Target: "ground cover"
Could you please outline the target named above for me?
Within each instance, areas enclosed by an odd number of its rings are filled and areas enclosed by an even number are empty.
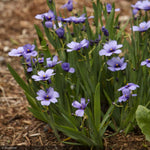
[[[27,108],[28,104],[22,90],[18,86],[10,74],[6,66],[8,62],[14,66],[18,73],[22,74],[23,79],[24,77],[22,73],[23,70],[16,59],[17,58],[8,58],[7,54],[12,48],[24,45],[35,38],[37,38],[34,30],[33,23],[39,24],[39,21],[33,19],[36,14],[40,12],[44,12],[48,10],[48,8],[45,1],[35,0],[30,1],[28,0],[22,0],[21,2],[17,0],[10,1],[8,0],[4,0],[0,2],[0,10],[2,15],[2,19],[0,21],[0,36],[1,40],[0,47],[0,102],[1,100],[0,107],[0,146],[12,146],[16,145],[21,146],[27,146],[36,145],[41,146],[45,145],[50,146],[54,149],[59,149],[57,148],[66,149],[77,149],[77,147],[69,146],[66,147],[64,144],[59,144],[53,134],[53,131],[44,123],[34,118]],[[135,129],[135,133],[131,133],[126,136],[122,133],[119,134],[106,139],[104,139],[106,149],[140,149],[149,149],[150,143],[146,142],[143,135]],[[116,0],[117,3],[116,7],[121,8],[123,16],[122,18],[125,22],[128,18],[131,12],[127,12],[125,8],[130,6],[131,2],[132,3],[136,1],[124,1],[120,3]],[[90,4],[86,1],[76,3],[80,9],[85,2],[88,7],[89,14],[91,12]],[[58,1],[58,7],[62,6],[62,2]],[[66,137],[62,136],[61,138],[66,140]]]

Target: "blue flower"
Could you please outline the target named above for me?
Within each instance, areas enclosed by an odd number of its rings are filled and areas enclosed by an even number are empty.
[[[72,11],[73,9],[73,0],[67,0],[69,1],[60,8],[67,8],[69,10],[67,11]]]
[[[119,59],[121,58],[119,57],[113,57],[113,58],[107,61],[108,66],[109,65],[108,69],[114,72],[116,71],[123,70],[126,68],[127,64],[128,63],[124,63],[124,58]]]
[[[107,29],[103,26],[102,28],[102,32],[103,32],[105,36],[109,36],[109,33]]]
[[[142,1],[142,5],[138,8],[145,10],[146,11],[150,10],[150,1],[146,0],[144,1]]]
[[[139,26],[133,26],[132,30],[133,28],[133,32],[134,31],[144,32],[148,30],[150,27],[150,22],[149,20],[146,24],[145,20],[144,22],[140,23]]]
[[[33,68],[32,69],[33,65],[37,64],[36,63],[36,59],[30,57],[25,59],[25,63],[24,63],[27,67],[27,72],[32,72]]]
[[[65,31],[64,30],[61,26],[61,28],[59,28],[55,31],[59,38],[63,38],[64,36]]]
[[[40,57],[42,58],[38,58],[38,62],[41,64],[44,63],[44,57]]]
[[[73,73],[75,72],[75,69],[74,68],[70,68],[70,64],[66,62],[62,63],[62,68],[63,70],[68,72]]]
[[[24,54],[22,55],[26,58],[30,57],[34,57],[37,56],[37,51],[35,51],[35,45],[33,44],[34,45],[29,44],[27,44],[23,46],[24,50]]]
[[[132,5],[130,6],[139,10],[141,9],[146,11],[150,10],[150,2],[148,0],[142,0],[144,1],[139,1],[134,5]]]
[[[65,22],[69,23],[72,22],[72,16],[67,18],[63,18],[59,16],[57,18],[58,21]]]
[[[80,23],[84,23],[86,19],[85,14],[83,14],[79,17],[74,17],[76,16],[71,17],[72,22],[74,22],[76,24]]]
[[[52,21],[55,20],[55,16],[53,11],[49,10],[47,13],[39,14],[35,16],[36,19],[40,19],[40,20],[44,21],[45,18],[45,26],[48,28],[52,28],[53,26],[53,25]]]
[[[141,66],[145,65],[150,68],[150,59],[146,59],[146,60],[141,62]]]
[[[54,56],[52,61],[51,58],[47,58],[46,60],[47,64],[46,67],[50,67],[51,68],[55,66],[57,64],[61,63],[63,61],[58,61],[58,56]]]
[[[142,1],[137,1],[135,5],[131,5],[131,7],[132,7],[139,10],[141,5],[142,5]]]
[[[79,101],[74,101],[72,104],[73,107],[77,108],[76,113],[75,111],[76,116],[83,117],[85,108],[86,108],[90,100],[88,98],[88,102],[86,104],[85,99],[86,98],[81,98],[81,103],[77,102]]]
[[[10,56],[17,56],[18,57],[23,56],[24,52],[24,48],[22,47],[18,47],[17,49],[13,49],[7,54]]]
[[[106,7],[107,13],[111,13],[112,8],[111,4],[107,3]],[[120,11],[120,9],[118,8],[116,9],[114,10],[116,11]]]
[[[124,102],[128,100],[131,96],[137,96],[137,94],[130,94],[133,92],[129,89],[124,89],[123,91],[122,89],[122,94],[123,94],[120,98],[119,96],[118,102]]]
[[[134,8],[132,11],[133,15],[136,15],[138,11],[138,9]]]
[[[87,18],[87,17],[85,17],[85,14],[82,14],[82,15],[78,17],[74,16],[71,16],[67,18],[58,17],[57,20],[60,21],[70,23],[72,22],[76,24],[80,23],[84,23]],[[88,19],[94,18],[94,16],[89,16],[91,17],[88,17]]]
[[[46,106],[50,105],[50,103],[56,103],[57,101],[56,97],[57,98],[59,98],[59,93],[55,91],[54,90],[51,86],[46,92],[43,90],[39,90],[37,93],[38,96],[35,98],[39,101],[41,101],[41,105],[45,105]]]
[[[35,45],[33,44],[34,45],[28,44],[27,44],[22,47],[18,47],[17,49],[13,49],[7,54],[10,56],[18,56],[18,57],[22,56],[27,59],[31,57],[33,57],[37,56],[37,51],[35,49]]]
[[[67,49],[67,52],[70,52],[76,50],[80,50],[82,48],[86,48],[84,47],[88,48],[89,44],[89,41],[85,39],[83,39],[80,43],[72,41],[71,43],[67,44],[67,46],[71,49]]]
[[[122,90],[127,89],[132,90],[130,91],[137,89],[135,88],[139,88],[139,85],[132,83],[127,83],[126,85],[118,89],[118,91],[124,91]]]
[[[117,45],[117,41],[113,40],[114,41],[110,41],[104,45],[102,50],[99,51],[99,55],[102,56],[102,55],[109,56],[110,56],[115,53],[116,54],[122,53],[120,52],[122,51],[118,48],[120,48],[124,45],[121,44]]]
[[[52,76],[56,74],[52,72],[54,72],[54,70],[53,69],[50,69],[46,70],[46,72],[42,71],[42,70],[38,72],[38,75],[32,75],[32,79],[34,79],[36,81],[45,81],[50,79],[51,77]]]

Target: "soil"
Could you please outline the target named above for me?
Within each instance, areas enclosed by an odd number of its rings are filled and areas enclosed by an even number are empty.
[[[0,12],[1,16],[0,25],[0,149],[40,149],[46,149],[55,150],[59,149],[64,150],[73,150],[83,149],[83,147],[69,146],[58,142],[54,135],[52,130],[48,126],[48,125],[34,118],[27,108],[28,104],[24,94],[22,90],[15,81],[9,72],[7,68],[8,63],[12,65],[20,75],[24,78],[23,69],[19,63],[19,59],[11,57],[8,57],[8,53],[11,49],[19,47],[29,43],[32,44],[34,39],[37,39],[36,33],[34,28],[34,24],[38,25],[42,28],[40,21],[34,18],[36,14],[40,14],[48,11],[48,7],[45,0],[0,0]],[[150,142],[145,141],[144,135],[139,132],[133,132],[125,136],[123,133],[121,133],[104,139],[105,150],[143,150],[145,149],[150,150]],[[121,8],[121,20],[126,21],[131,14],[130,5],[136,2],[136,0],[114,0],[116,3],[116,8]],[[81,0],[83,1],[76,0],[75,8],[73,11],[75,14],[77,10],[81,11],[83,6],[87,6],[88,13],[92,15],[92,8],[90,0]],[[60,0],[56,0],[57,8],[61,11],[65,11],[59,9],[61,5],[66,3]],[[62,135],[61,138],[63,141],[66,137]],[[104,2],[110,2],[110,0],[106,1]],[[110,133],[105,133],[108,135]]]

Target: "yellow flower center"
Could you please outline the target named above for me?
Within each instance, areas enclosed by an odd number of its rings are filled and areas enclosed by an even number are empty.
[[[44,78],[47,76],[43,75]]]
[[[49,96],[47,94],[46,99],[47,100],[49,100]]]
[[[28,53],[30,50],[31,49],[27,49]]]

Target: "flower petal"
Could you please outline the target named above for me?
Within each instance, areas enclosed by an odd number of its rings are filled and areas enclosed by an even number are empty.
[[[32,79],[34,79],[36,81],[40,81],[42,79],[40,77],[36,75],[32,75]]]
[[[146,61],[142,61],[141,64],[142,67],[144,65],[148,63]]]
[[[70,68],[68,72],[73,73],[75,72],[75,69],[74,68]]]
[[[75,114],[80,117],[83,117],[84,113],[84,110],[80,109],[79,109],[75,111]]]
[[[85,98],[81,98],[81,105],[85,105]]]
[[[101,56],[106,54],[107,52],[107,51],[103,49],[99,51],[99,55]]]
[[[81,108],[81,105],[78,101],[74,101],[72,104],[73,107],[77,108]]]
[[[57,102],[57,99],[56,98],[52,98],[51,100],[50,98],[50,102],[55,103]]]
[[[45,101],[41,101],[41,105],[45,105],[46,106],[50,105],[50,101],[49,101],[43,100]]]

